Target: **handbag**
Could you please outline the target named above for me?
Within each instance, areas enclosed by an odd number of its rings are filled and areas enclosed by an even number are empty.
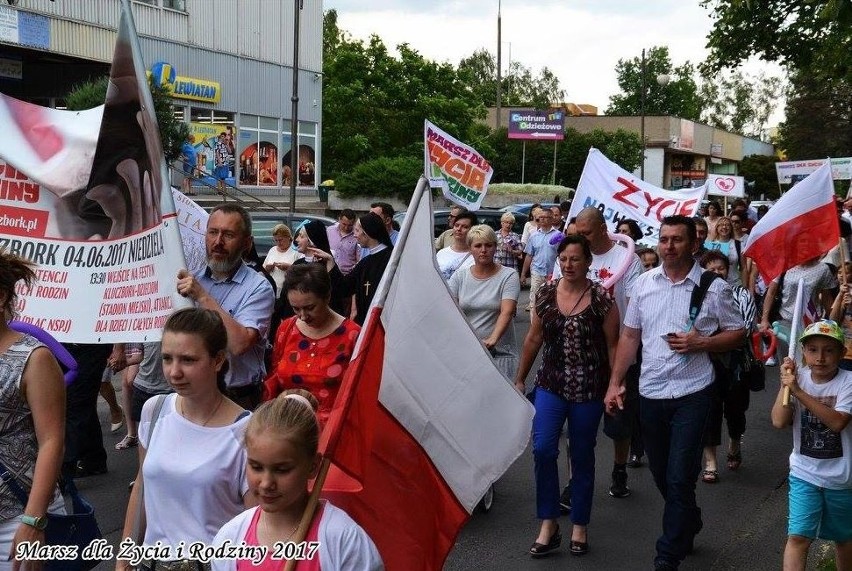
[[[48,571],[89,571],[99,564],[102,560],[93,558],[90,553],[86,553],[87,558],[83,559],[83,551],[94,541],[103,538],[95,517],[93,506],[81,496],[72,480],[67,480],[63,489],[71,496],[72,514],[57,514],[47,513],[47,526],[45,530],[45,544],[51,546],[77,546],[76,558],[59,561],[45,561],[43,568]],[[22,488],[13,475],[0,462],[0,477],[25,508],[28,501],[28,495]]]
[[[737,368],[736,374],[740,383],[743,383],[748,386],[750,391],[757,392],[765,390],[766,382],[765,366],[764,362],[756,358],[750,347],[746,346],[745,348],[738,351]]]

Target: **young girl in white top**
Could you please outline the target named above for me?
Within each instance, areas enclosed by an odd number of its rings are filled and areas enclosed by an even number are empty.
[[[247,503],[246,456],[242,441],[250,413],[223,395],[226,360],[227,333],[222,319],[215,311],[189,307],[172,314],[165,324],[161,348],[164,375],[175,392],[149,399],[143,407],[139,429],[139,469],[127,508],[123,537],[138,541],[143,536],[145,546],[160,543],[168,548],[157,553],[157,561],[178,561],[195,557],[179,547],[182,543],[202,542],[209,544],[221,526],[254,502]],[[129,560],[117,559],[116,569],[123,570],[131,564]],[[142,568],[157,568],[156,562],[143,562]],[[137,522],[145,522],[143,530],[136,530]],[[136,519],[139,508],[143,510],[144,518]]]
[[[285,392],[260,406],[253,415],[246,430],[245,443],[248,455],[248,479],[250,490],[259,505],[240,514],[224,525],[213,541],[214,546],[245,544],[243,558],[217,559],[211,563],[215,571],[245,570],[262,571],[283,569],[285,559],[297,559],[297,571],[316,570],[330,571],[355,569],[367,571],[383,569],[383,564],[374,544],[364,530],[343,511],[326,501],[321,501],[315,512],[304,540],[298,543],[292,541],[308,502],[308,481],[317,475],[321,459],[318,449],[319,429],[315,412],[318,402],[309,392],[298,389]]]

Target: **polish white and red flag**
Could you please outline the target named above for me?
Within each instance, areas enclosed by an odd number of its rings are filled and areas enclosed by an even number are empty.
[[[332,463],[321,494],[343,509],[366,530],[375,543],[388,571],[427,571],[441,569],[457,535],[486,491],[527,448],[534,408],[506,381],[454,302],[435,264],[433,243],[431,195],[426,179],[422,177],[410,204],[394,252],[380,284],[320,443],[320,450]]]
[[[742,254],[755,262],[764,280],[768,284],[787,270],[802,263],[825,254],[840,243],[839,224],[831,170],[828,160],[823,165],[784,194],[752,229]]]

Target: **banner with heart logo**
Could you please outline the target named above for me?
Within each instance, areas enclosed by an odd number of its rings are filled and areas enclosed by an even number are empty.
[[[709,174],[707,181],[708,190],[706,194],[710,195],[738,198],[744,197],[744,178],[740,176],[717,174]]]

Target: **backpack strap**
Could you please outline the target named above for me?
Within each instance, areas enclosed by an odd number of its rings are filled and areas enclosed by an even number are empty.
[[[739,268],[743,267],[741,262],[742,258],[741,253],[741,241],[735,239],[734,241],[735,251],[737,255],[737,267]]]
[[[706,269],[702,274],[698,284],[694,288],[691,294],[689,310],[688,328],[691,329],[695,322],[703,304],[704,299],[711,284],[716,278],[722,278],[717,274]]]

